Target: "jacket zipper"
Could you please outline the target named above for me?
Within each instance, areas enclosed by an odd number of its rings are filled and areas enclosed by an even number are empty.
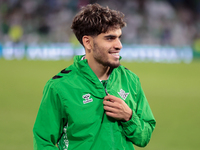
[[[110,123],[110,130],[111,134],[112,146],[112,150],[116,149],[114,148],[115,144],[114,139],[113,129],[113,125],[114,124]],[[107,89],[105,87],[105,92],[107,96],[108,94]],[[104,111],[105,113],[105,110]]]
[[[110,130],[111,134],[112,146],[112,150],[115,150],[115,146],[114,135],[113,128],[113,124],[114,123],[110,122]],[[108,81],[109,81],[110,76],[109,76],[107,81],[106,82],[106,86],[105,87],[103,86],[105,88],[105,92],[107,96],[108,94],[107,89],[106,89]],[[105,115],[105,111],[104,109],[104,113]],[[103,85],[103,84],[101,81],[102,85]],[[103,119],[102,120],[103,122]]]

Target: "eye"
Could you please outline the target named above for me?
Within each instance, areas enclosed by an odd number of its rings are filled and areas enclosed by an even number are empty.
[[[112,36],[108,36],[110,37],[105,38],[110,41],[110,40],[114,40],[116,38]]]

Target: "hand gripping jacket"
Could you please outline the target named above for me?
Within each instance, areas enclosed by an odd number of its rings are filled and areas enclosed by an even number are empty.
[[[142,147],[146,146],[150,139],[156,123],[149,105],[140,84],[140,82],[137,76],[123,66],[113,69],[108,80],[106,88],[108,93],[124,100],[129,107],[133,110],[132,118],[126,122],[118,121],[106,115],[103,108],[103,99],[106,95],[105,89],[97,77],[88,65],[87,60],[81,60],[82,56],[75,56],[74,60],[74,64],[65,69],[48,81],[45,86],[42,99],[33,130],[34,140],[34,150],[114,150],[134,150],[133,144]]]

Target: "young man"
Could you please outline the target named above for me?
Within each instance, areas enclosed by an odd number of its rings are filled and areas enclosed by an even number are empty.
[[[75,17],[72,24],[72,28],[77,38],[84,47],[86,54],[82,56],[75,56],[74,60],[74,64],[63,70],[47,82],[44,89],[42,101],[38,113],[33,130],[34,138],[34,150],[88,150],[134,150],[133,144],[142,147],[146,146],[150,139],[156,123],[137,76],[129,70],[120,65],[120,58],[119,53],[122,47],[120,40],[122,33],[121,29],[125,26],[122,13],[112,10],[107,7],[103,7],[97,4],[85,6]]]

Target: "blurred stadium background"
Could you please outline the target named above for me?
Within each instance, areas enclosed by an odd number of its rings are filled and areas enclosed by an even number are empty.
[[[122,42],[124,47],[121,52],[122,58],[122,64],[137,74],[140,78],[144,90],[148,99],[153,112],[157,121],[157,125],[149,145],[144,149],[149,150],[198,150],[200,146],[199,142],[200,136],[200,112],[199,108],[200,102],[200,0],[0,0],[0,150],[25,150],[32,149],[32,129],[39,106],[42,95],[42,91],[47,80],[72,63],[73,56],[77,54],[83,54],[84,51],[75,38],[70,28],[72,19],[81,6],[96,2],[105,6],[122,11],[126,15],[127,25],[123,30]],[[136,147],[136,150],[140,150],[141,148]]]

